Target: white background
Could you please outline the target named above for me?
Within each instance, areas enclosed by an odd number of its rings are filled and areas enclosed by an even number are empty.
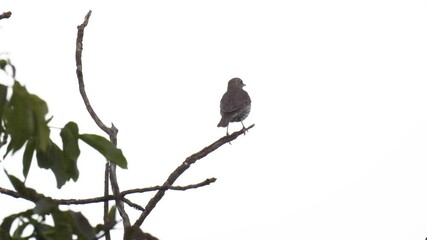
[[[69,121],[78,122],[81,132],[102,134],[88,115],[79,94],[75,70],[75,41],[77,28],[90,8],[93,12],[84,36],[83,67],[87,93],[97,113],[106,124],[114,123],[119,130],[118,142],[128,159],[130,169],[118,171],[121,190],[162,184],[170,173],[186,158],[224,135],[225,129],[215,127],[219,120],[219,100],[226,89],[227,81],[234,77],[242,78],[253,101],[251,113],[245,122],[247,126],[254,123],[255,127],[230,145],[226,145],[195,164],[178,181],[179,186],[194,183],[216,176],[217,182],[204,188],[182,192],[168,192],[143,225],[143,229],[162,240],[265,239],[393,240],[412,239],[425,239],[427,232],[427,9],[425,1],[370,0],[352,1],[325,0],[277,1],[72,1],[6,1],[0,3],[0,11],[12,11],[12,18],[0,21],[0,52],[16,65],[18,80],[48,103],[53,127],[61,127]],[[58,191],[52,173],[33,166],[27,180],[27,185],[58,198],[88,198],[102,195],[104,158],[81,143],[82,153],[79,161],[80,177],[78,183],[70,182]],[[32,204],[1,195],[0,218],[30,208]],[[102,204],[70,207],[89,216],[91,224],[102,222]],[[9,172],[21,177],[21,152],[1,163]],[[133,195],[132,200],[143,205],[153,194]],[[0,186],[11,188],[4,174],[0,174]],[[121,222],[113,234],[118,240],[122,234]],[[241,129],[239,122],[230,125],[230,132]],[[133,222],[140,213],[128,208]],[[2,73],[1,82],[12,85],[10,80]],[[59,129],[52,129],[52,134],[58,140]]]

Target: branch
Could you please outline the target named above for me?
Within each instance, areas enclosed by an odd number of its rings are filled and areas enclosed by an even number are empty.
[[[250,126],[242,129],[230,135],[226,135],[210,145],[204,148],[200,151],[190,156],[177,168],[170,175],[166,181],[162,186],[165,189],[160,189],[155,195],[148,203],[138,219],[131,228],[138,229],[157,204],[163,197],[165,193],[180,176],[194,163],[198,160],[206,156],[210,153],[214,151],[223,145],[230,142],[253,127],[254,127],[254,123]]]
[[[12,190],[11,190],[4,188],[0,187],[0,193],[11,196],[11,197],[18,198],[24,198],[19,193]]]
[[[0,21],[2,19],[6,19],[11,17],[12,14],[9,10],[8,12],[4,12],[1,14],[0,15]]]
[[[109,189],[105,190],[104,200],[106,205],[109,199],[106,198],[112,197],[116,202],[117,209],[122,217],[125,231],[125,240],[135,234],[146,218],[151,212],[163,197],[166,191],[173,188],[172,185],[190,166],[198,160],[206,156],[226,143],[229,143],[245,132],[254,127],[254,123],[249,127],[225,136],[198,152],[190,156],[177,168],[169,176],[165,183],[157,188],[157,192],[154,197],[150,199],[141,215],[140,216],[133,226],[130,226],[130,221],[128,216],[124,209],[124,196],[120,191],[117,183],[116,172],[116,168],[115,164],[107,164],[110,168],[110,181],[112,186],[113,196],[107,195]],[[78,26],[78,30],[76,44],[76,72],[79,84],[79,89],[87,109],[92,118],[101,129],[109,135],[111,140],[116,147],[118,129],[113,125],[109,128],[101,121],[91,106],[85,91],[83,78],[82,65],[82,60],[83,40],[84,30],[88,23],[92,11],[89,11],[86,16],[84,22]],[[138,205],[135,205],[126,200],[127,203],[138,208]],[[198,185],[194,185],[190,187],[198,187]],[[210,180],[206,183],[209,184]]]
[[[128,201],[124,200],[126,195],[138,193],[142,193],[163,190],[168,190],[183,191],[197,188],[205,186],[215,182],[217,178],[210,178],[196,184],[192,184],[184,186],[173,186],[167,187],[163,185],[159,185],[151,187],[132,189],[124,191],[119,194],[119,199],[122,199],[132,207],[139,209],[139,208],[132,204]],[[98,197],[86,199],[54,199],[52,200],[62,205],[76,205],[94,203],[107,201],[116,199],[115,195],[108,195],[106,196]]]
[[[77,27],[78,29],[76,43],[76,72],[78,80],[80,93],[87,109],[92,118],[95,122],[104,132],[108,134],[112,143],[116,146],[117,144],[117,137],[118,129],[112,124],[112,128],[109,128],[102,122],[93,109],[86,94],[83,77],[82,57],[83,45],[83,41],[84,31],[89,21],[91,14],[90,10],[85,17],[85,19],[83,23]],[[123,224],[125,229],[130,226],[130,222],[129,217],[125,211],[123,202],[117,197],[120,192],[119,187],[117,181],[115,164],[106,164],[106,166],[109,170],[108,174],[112,185],[112,190],[116,197],[116,206],[123,220]],[[108,202],[104,202],[104,214],[106,213],[105,209],[108,209]],[[104,192],[108,193],[108,184],[105,184],[104,188]],[[107,240],[109,237],[109,233],[106,233]],[[104,220],[108,218],[104,216]],[[103,224],[108,225],[108,222]]]
[[[78,80],[80,93],[83,99],[85,105],[88,111],[92,118],[95,122],[105,133],[109,134],[110,132],[110,128],[109,128],[102,122],[93,109],[88,98],[85,90],[85,86],[83,78],[82,56],[83,46],[83,42],[84,30],[85,28],[88,24],[89,19],[91,15],[91,11],[89,11],[85,17],[85,19],[83,23],[77,27],[78,29],[76,44],[76,72]]]
[[[120,194],[123,196],[130,194],[136,193],[140,193],[152,191],[165,190],[170,190],[183,191],[191,189],[193,189],[209,185],[210,184],[215,182],[217,178],[211,178],[207,179],[202,182],[185,186],[172,186],[166,187],[168,186],[161,185],[150,187],[133,189],[124,191]]]
[[[110,229],[109,227],[111,223],[110,224],[109,209],[109,204],[108,200],[105,200],[104,203],[103,215],[104,227],[105,239],[107,240],[111,240]],[[104,196],[108,196],[109,194],[109,189],[110,165],[107,161],[105,164],[104,179]]]
[[[130,201],[125,200],[125,196],[130,194],[152,192],[150,191],[166,190],[170,190],[183,191],[197,188],[205,186],[215,182],[217,178],[209,178],[199,183],[182,186],[173,186],[167,187],[163,185],[159,185],[150,187],[133,189],[128,190],[124,191],[119,194],[119,198],[128,203]],[[117,200],[116,199],[115,195],[105,195],[105,196],[83,199],[51,199],[56,203],[60,205],[79,205],[97,203],[113,200]],[[24,198],[21,194],[15,191],[0,187],[0,193],[3,194],[8,195],[15,198]],[[130,205],[138,209],[138,207],[136,207],[131,204]]]

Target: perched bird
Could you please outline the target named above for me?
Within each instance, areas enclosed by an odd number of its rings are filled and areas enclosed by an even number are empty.
[[[227,91],[224,94],[220,102],[220,113],[222,117],[217,127],[227,127],[227,136],[228,134],[228,126],[230,122],[241,122],[244,129],[243,120],[249,115],[251,108],[251,100],[247,92],[242,89],[245,85],[240,78],[234,78],[230,80],[229,79]]]

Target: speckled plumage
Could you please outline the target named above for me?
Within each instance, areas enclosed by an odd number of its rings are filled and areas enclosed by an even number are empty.
[[[220,102],[220,113],[222,117],[220,121],[217,126],[220,127],[227,127],[227,135],[228,133],[228,126],[230,122],[241,122],[244,128],[243,121],[249,114],[251,109],[251,100],[247,92],[243,88],[245,85],[240,78],[233,78],[228,82],[228,86],[227,90],[224,94]]]

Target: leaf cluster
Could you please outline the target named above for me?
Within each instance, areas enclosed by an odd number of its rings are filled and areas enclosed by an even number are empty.
[[[96,239],[102,236],[102,232],[107,228],[112,228],[117,223],[115,213],[116,213],[114,205],[110,210],[108,216],[109,222],[109,226],[99,225],[92,227],[88,220],[82,213],[69,210],[64,211],[60,210],[58,205],[50,198],[38,193],[33,189],[26,187],[24,183],[14,176],[10,175],[6,171],[6,174],[14,187],[22,197],[35,203],[35,208],[13,214],[3,219],[3,221],[0,226],[0,240],[25,239],[56,240],[57,239],[69,240],[76,239],[80,240],[91,239]],[[46,224],[48,218],[53,225]]]
[[[79,134],[78,125],[74,122],[69,122],[64,126],[60,132],[62,143],[62,150],[50,137],[50,129],[48,124],[51,119],[47,119],[48,108],[46,103],[36,95],[30,93],[16,80],[12,88],[12,93],[10,99],[7,98],[8,92],[8,87],[4,85],[0,84],[0,132],[3,136],[10,136],[10,141],[7,147],[5,157],[10,153],[14,153],[25,146],[25,150],[23,156],[23,173],[26,178],[30,169],[34,153],[36,154],[37,163],[39,167],[50,170],[54,173],[58,188],[61,188],[65,183],[71,179],[77,181],[79,174],[77,164],[77,160],[80,154],[79,143],[79,139],[89,145],[103,155],[107,160],[112,162],[123,168],[127,168],[127,162],[121,150],[117,148],[109,141],[105,138],[101,136],[93,134]]]
[[[51,131],[48,125],[52,117],[48,118],[48,107],[45,101],[35,95],[28,92],[26,88],[14,79],[13,86],[9,87],[0,83],[0,140],[0,147],[7,146],[3,158],[14,154],[20,150],[24,150],[22,160],[24,179],[28,176],[34,158],[38,167],[52,171],[55,177],[57,188],[61,188],[69,180],[77,181],[79,176],[77,161],[80,155],[79,143],[84,142],[104,156],[106,160],[111,162],[123,168],[127,168],[127,162],[121,150],[104,137],[97,135],[80,133],[78,126],[75,122],[69,121],[60,131],[61,144],[55,143],[51,138]],[[60,210],[58,206],[52,199],[37,192],[33,189],[26,187],[24,182],[5,171],[15,190],[25,199],[34,203],[34,208],[5,217],[0,225],[0,239],[72,239],[76,237],[80,239],[95,239],[97,234],[104,230],[105,226],[92,227],[84,216],[78,212]],[[15,74],[15,69],[9,60],[0,59],[0,71],[6,71],[9,65],[13,70],[13,79]],[[110,223],[115,223],[115,207],[110,212]],[[45,223],[48,215],[51,219],[52,225]]]

